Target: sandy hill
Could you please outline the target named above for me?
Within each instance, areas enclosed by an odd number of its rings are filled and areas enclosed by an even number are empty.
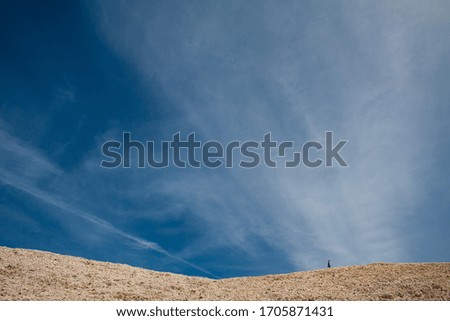
[[[125,265],[101,262],[39,251],[0,247],[0,300],[450,300],[450,263],[393,264],[379,263],[361,266],[342,267],[280,275],[274,275],[216,280],[157,272]]]

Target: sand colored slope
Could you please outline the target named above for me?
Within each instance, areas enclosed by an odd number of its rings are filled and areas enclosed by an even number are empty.
[[[274,275],[216,280],[157,272],[125,265],[101,262],[39,251],[0,247],[0,300],[446,300],[450,300],[450,263],[402,264],[390,264],[380,263],[363,266],[342,267],[280,275]]]

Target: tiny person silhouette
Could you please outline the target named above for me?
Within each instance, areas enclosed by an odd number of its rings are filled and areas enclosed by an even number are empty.
[[[331,267],[330,260],[328,260],[327,267],[330,268]]]

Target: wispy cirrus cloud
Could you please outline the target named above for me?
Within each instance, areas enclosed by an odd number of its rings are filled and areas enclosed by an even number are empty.
[[[113,5],[100,1],[95,9],[103,35],[120,55],[133,64],[144,85],[157,82],[175,110],[184,117],[186,129],[199,131],[203,137],[223,140],[257,138],[271,130],[276,138],[294,140],[300,145],[307,140],[320,138],[326,130],[332,130],[341,138],[351,140],[345,152],[350,162],[350,169],[289,170],[279,169],[236,170],[210,173],[187,172],[180,178],[156,177],[159,193],[171,196],[209,224],[212,233],[205,232],[206,244],[218,247],[226,243],[252,251],[249,240],[255,237],[271,244],[299,268],[320,268],[325,258],[332,257],[341,265],[383,260],[392,261],[407,260],[411,255],[408,241],[402,234],[402,225],[420,201],[421,173],[426,165],[418,157],[427,145],[427,134],[421,125],[428,112],[428,91],[414,74],[417,70],[430,75],[442,59],[445,48],[437,47],[439,54],[414,50],[425,40],[425,35],[438,27],[445,17],[439,14],[441,1],[421,14],[416,8],[417,3],[410,3],[395,11],[388,2],[366,3],[322,4],[315,2],[293,2],[280,6],[273,2],[255,3],[228,2],[224,4],[180,3],[175,7],[165,3],[139,3],[119,2]],[[140,190],[146,190],[146,183],[141,181]],[[194,243],[193,247],[200,251],[202,246]]]

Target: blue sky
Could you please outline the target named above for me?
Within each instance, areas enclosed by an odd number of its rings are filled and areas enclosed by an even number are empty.
[[[329,258],[334,266],[387,262],[450,261],[450,105],[450,37],[450,3],[446,1],[284,1],[282,5],[277,1],[40,1],[1,1],[0,12],[0,245],[38,249],[172,272],[211,277],[225,277],[298,271],[325,267]],[[269,168],[262,166],[253,169],[225,168],[107,169],[100,167],[102,143],[112,139],[120,140],[125,130],[138,140],[169,140],[174,133],[195,133],[202,141],[260,140],[268,131],[276,141],[293,140],[297,146],[309,140],[323,140],[325,131],[333,131],[337,139],[350,140],[342,152],[349,168]]]

